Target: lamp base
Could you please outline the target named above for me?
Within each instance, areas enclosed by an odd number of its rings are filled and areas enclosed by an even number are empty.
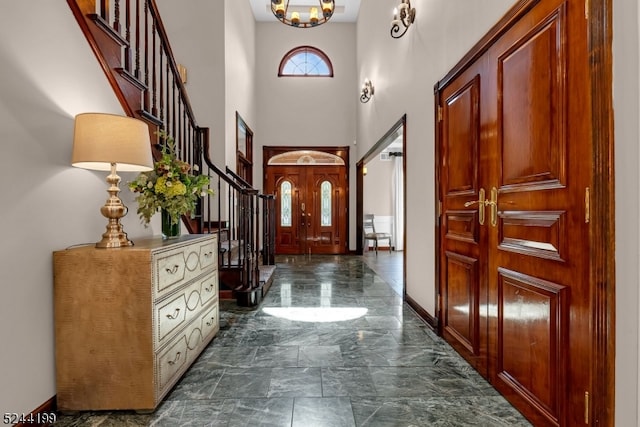
[[[103,233],[101,241],[96,243],[96,248],[116,248],[133,246],[133,242],[128,239],[126,234],[123,229],[120,219],[126,215],[128,210],[119,197],[118,198],[120,177],[116,174],[116,163],[111,163],[111,171],[106,180],[110,185],[107,191],[110,196],[107,200],[104,206],[101,207],[101,212],[104,217],[108,218],[108,222],[105,233]]]
[[[129,247],[135,245],[132,241],[128,239],[126,232],[123,231],[123,228],[119,221],[119,220],[113,222],[113,224],[111,219],[107,226],[107,230],[102,235],[102,239],[95,244],[96,248],[110,248]]]

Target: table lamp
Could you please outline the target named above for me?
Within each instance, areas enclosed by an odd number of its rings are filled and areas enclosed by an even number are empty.
[[[115,170],[125,171],[148,171],[153,169],[153,162],[148,125],[144,122],[135,118],[103,113],[83,113],[75,117],[72,166],[91,170],[110,171],[105,181],[110,185],[108,189],[109,197],[106,202],[101,208],[101,212],[108,220],[106,231],[102,236],[102,240],[96,243],[96,248],[115,248],[132,246],[133,242],[127,238],[119,219],[127,214],[127,208],[118,196],[120,179]]]

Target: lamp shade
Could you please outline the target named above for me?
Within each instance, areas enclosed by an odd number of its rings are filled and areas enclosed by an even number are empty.
[[[111,169],[111,164],[116,163],[118,171],[148,171],[153,169],[153,164],[148,125],[144,122],[135,118],[103,113],[84,113],[76,116],[75,121],[72,160],[72,166],[87,169],[107,171]]]

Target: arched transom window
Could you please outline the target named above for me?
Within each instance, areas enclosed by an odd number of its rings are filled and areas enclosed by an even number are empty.
[[[309,46],[300,46],[289,51],[282,59],[280,63],[278,77],[289,76],[297,76],[308,77],[312,76],[329,77],[333,77],[333,70],[331,62],[326,54],[319,49]]]

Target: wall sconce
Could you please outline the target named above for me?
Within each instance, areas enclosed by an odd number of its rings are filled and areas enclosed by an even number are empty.
[[[367,103],[371,98],[374,94],[374,88],[370,80],[366,79],[361,90],[361,92],[360,101],[363,103]]]
[[[127,214],[127,208],[118,196],[120,179],[116,171],[148,171],[153,169],[154,165],[151,150],[149,127],[145,122],[134,118],[102,113],[87,113],[76,115],[75,120],[72,159],[72,166],[87,169],[103,171],[111,171],[106,180],[109,185],[108,191],[109,197],[100,211],[109,221],[101,240],[95,245],[99,248],[119,248],[133,245],[123,230],[120,219]]]
[[[390,33],[393,38],[399,38],[403,36],[407,31],[410,25],[414,22],[416,13],[415,8],[411,8],[410,0],[402,0],[401,4],[394,11],[394,16]],[[401,33],[400,23],[404,26],[404,28]]]
[[[367,172],[367,168],[365,165],[362,170],[363,176],[366,176],[368,171]]]

